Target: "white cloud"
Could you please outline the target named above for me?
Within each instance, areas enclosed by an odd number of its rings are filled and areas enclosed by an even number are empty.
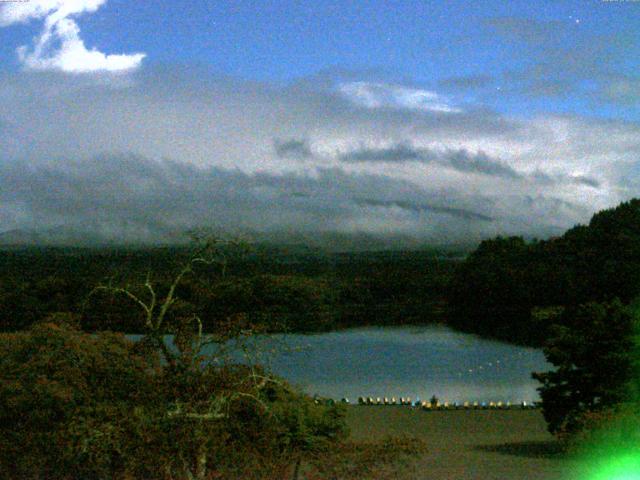
[[[361,81],[342,83],[338,89],[343,95],[355,104],[369,108],[393,108],[442,112],[460,112],[461,110],[451,105],[441,96],[431,91],[403,86]]]
[[[107,0],[32,0],[28,2],[6,3],[0,6],[0,26],[7,26],[32,20],[44,19],[44,28],[32,47],[24,45],[16,49],[20,60],[26,69],[44,71],[59,71],[72,73],[105,72],[115,72],[131,70],[139,67],[145,56],[143,53],[129,54],[106,54],[94,49],[88,49],[81,38],[79,26],[70,16],[97,11]]]
[[[7,2],[0,9],[0,26],[6,26],[18,23],[24,23],[34,19],[41,19],[47,17],[51,17],[50,21],[54,22],[73,14],[77,14],[96,11],[107,0],[31,0],[24,2]]]

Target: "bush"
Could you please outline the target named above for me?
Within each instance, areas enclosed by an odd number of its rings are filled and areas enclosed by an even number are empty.
[[[192,370],[161,363],[149,345],[133,343],[120,334],[106,333],[90,335],[69,327],[67,315],[52,317],[60,323],[41,323],[24,332],[0,335],[0,478],[13,479],[192,478],[280,478],[299,457],[319,451],[344,438],[346,431],[341,407],[315,404],[311,398],[293,391],[285,382],[267,376],[259,368],[241,365],[203,365]]]
[[[157,396],[149,375],[154,369],[154,359],[136,354],[132,345],[122,335],[107,333],[91,336],[56,323],[43,323],[34,326],[29,332],[0,335],[0,477],[5,478],[71,478],[71,471],[74,478],[104,478],[125,468],[125,454],[122,447],[133,433],[130,412],[138,405],[153,404]]]

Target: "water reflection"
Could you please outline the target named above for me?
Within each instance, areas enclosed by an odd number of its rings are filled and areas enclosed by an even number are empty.
[[[338,399],[344,397],[355,399],[359,396],[390,397],[409,396],[413,399],[427,399],[435,395],[443,401],[490,401],[517,402],[538,400],[537,382],[531,379],[531,371],[543,371],[550,368],[540,350],[514,346],[457,332],[442,326],[419,327],[364,328],[310,335],[281,335],[263,336],[252,339],[256,346],[248,350],[262,352],[255,360],[268,364],[273,371],[309,393]],[[276,353],[265,353],[272,350]]]

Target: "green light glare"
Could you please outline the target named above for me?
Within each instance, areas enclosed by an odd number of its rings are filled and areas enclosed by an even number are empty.
[[[595,473],[588,477],[588,480],[640,480],[640,455],[636,454],[634,455],[627,455],[611,458],[606,461],[600,462],[598,466],[593,465],[591,471]]]
[[[578,477],[571,477],[571,480],[613,480],[640,480],[640,295],[632,303],[633,314],[635,318],[633,344],[631,355],[633,373],[628,385],[628,401],[617,406],[614,417],[612,421],[593,432],[589,441],[583,445],[582,461],[583,469],[577,468],[578,472],[583,473]]]

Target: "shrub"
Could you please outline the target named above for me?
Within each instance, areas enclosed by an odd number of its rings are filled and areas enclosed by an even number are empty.
[[[149,376],[155,367],[153,358],[138,355],[123,335],[104,333],[93,336],[53,323],[42,323],[34,326],[27,332],[0,335],[0,476],[7,478],[68,478],[71,471],[75,478],[103,478],[124,468],[124,451],[125,437],[132,435],[130,412],[138,405],[152,404],[157,396]]]
[[[122,334],[104,333],[92,335],[77,331],[62,322],[36,324],[28,331],[0,336],[0,478],[12,479],[19,478],[103,479],[112,478],[280,478],[296,460],[344,438],[346,431],[341,407],[317,404],[309,397],[295,392],[283,381],[268,376],[258,368],[244,365],[222,365],[204,364],[197,368],[183,368],[162,364],[153,350],[127,340]]]

